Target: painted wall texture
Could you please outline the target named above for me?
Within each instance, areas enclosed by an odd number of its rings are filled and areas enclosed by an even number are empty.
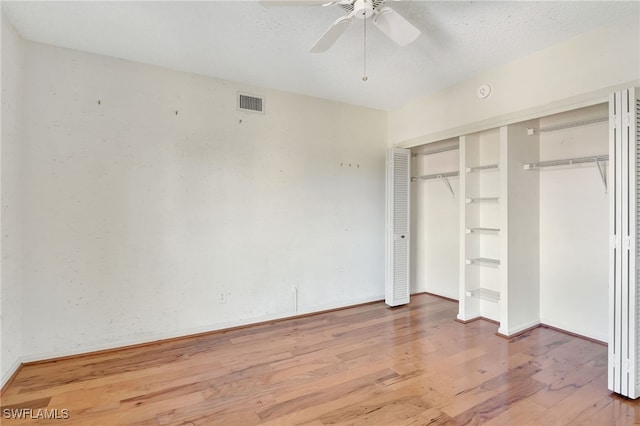
[[[419,98],[405,106],[389,113],[389,144],[409,147],[535,118],[607,100],[609,94],[617,89],[640,85],[640,27],[636,16],[611,26],[598,29],[506,64],[435,94]],[[483,84],[490,84],[492,88],[491,96],[483,101],[477,98],[477,89]]]
[[[22,351],[22,339],[21,330],[23,291],[21,271],[23,266],[22,253],[22,226],[23,206],[21,194],[21,176],[24,170],[22,152],[24,140],[23,111],[23,58],[24,48],[23,41],[2,14],[1,31],[1,53],[2,57],[1,88],[1,165],[1,216],[2,238],[1,242],[0,309],[0,376],[3,384],[10,374],[18,368]]]
[[[21,185],[25,206],[23,291],[30,296],[23,302],[23,357],[34,359],[146,341],[381,299],[384,291],[384,205],[386,138],[386,113],[194,75],[27,42],[25,61],[24,134],[25,175]],[[240,112],[236,107],[237,90],[265,96],[266,114]]]

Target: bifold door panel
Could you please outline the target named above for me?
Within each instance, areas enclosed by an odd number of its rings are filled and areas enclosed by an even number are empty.
[[[610,193],[610,254],[609,295],[610,301],[608,382],[610,390],[633,399],[640,396],[640,302],[640,261],[637,257],[640,253],[640,239],[638,235],[640,228],[640,171],[638,167],[640,163],[640,89],[635,88],[616,92],[611,95],[609,105],[610,121],[610,157],[609,181],[611,185]]]
[[[387,192],[386,239],[386,264],[385,302],[391,306],[396,306],[409,303],[410,293],[409,268],[409,255],[410,241],[409,228],[410,220],[409,216],[410,174],[410,149],[391,148],[388,153],[387,160]]]

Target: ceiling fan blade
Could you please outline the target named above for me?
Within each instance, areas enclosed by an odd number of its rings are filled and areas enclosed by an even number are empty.
[[[330,2],[330,0],[259,0],[260,4],[265,8],[274,7],[285,7],[308,6],[322,6]]]
[[[320,53],[324,52],[329,49],[344,32],[347,29],[353,18],[350,14],[339,18],[331,25],[314,45],[310,50],[311,53]]]
[[[374,24],[386,35],[400,46],[406,46],[415,40],[421,33],[417,28],[410,23],[404,18],[392,9],[388,7],[384,7],[377,12],[373,19]]]

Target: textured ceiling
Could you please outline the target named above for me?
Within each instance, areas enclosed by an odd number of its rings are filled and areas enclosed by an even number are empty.
[[[307,51],[331,23],[344,13],[338,6],[266,7],[257,1],[184,1],[102,2],[2,1],[2,10],[25,39],[209,76],[386,110],[397,108],[420,96],[428,95],[486,70],[583,33],[633,15],[640,17],[640,2],[606,2],[560,1],[538,2],[387,1],[389,5],[423,32],[410,46],[399,47],[370,25],[368,29],[367,64],[368,81],[363,82],[363,21],[356,21],[327,53],[312,54]]]

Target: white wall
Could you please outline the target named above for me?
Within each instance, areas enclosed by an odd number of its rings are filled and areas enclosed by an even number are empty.
[[[389,144],[408,147],[414,146],[534,118],[607,100],[608,94],[617,89],[640,85],[640,28],[637,15],[612,26],[596,30],[527,56],[492,70],[438,93],[421,98],[389,114]],[[485,82],[493,87],[492,95],[486,100],[479,100],[476,95],[477,88]]]
[[[22,293],[20,275],[21,263],[21,220],[20,179],[21,167],[20,150],[23,144],[22,105],[22,87],[23,42],[2,13],[1,30],[2,73],[1,80],[2,117],[1,130],[1,200],[2,204],[1,217],[2,238],[1,243],[0,322],[0,380],[0,386],[3,386],[18,367],[21,353],[21,307]]]
[[[608,198],[595,163],[579,165],[546,168],[538,170],[540,182],[540,318],[543,323],[603,341],[608,341]],[[608,154],[608,123],[603,123],[540,134],[540,159],[546,160]],[[540,119],[540,127],[582,119],[609,115],[606,104]]]
[[[442,179],[423,180],[411,183],[412,211],[412,226],[413,232],[411,256],[411,292],[427,292],[454,299],[459,298],[459,264],[458,260],[459,244],[459,209],[458,205],[459,193],[459,177],[450,177],[448,179],[455,195],[454,197]],[[458,171],[458,150],[452,150],[426,156],[420,155],[412,159],[412,176],[417,176]],[[441,145],[457,144],[457,139],[439,144],[416,147],[414,152],[435,150]]]
[[[28,42],[26,51],[25,126],[27,173],[22,184],[26,207],[25,262],[23,317],[24,354],[26,360],[87,351],[382,299],[384,295],[384,194],[387,118],[384,112],[258,88]],[[249,114],[236,111],[236,90],[266,95],[266,115]]]

